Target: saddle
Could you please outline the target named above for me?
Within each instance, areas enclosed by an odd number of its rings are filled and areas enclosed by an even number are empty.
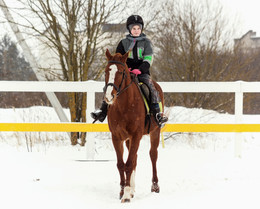
[[[140,92],[140,93],[142,96],[145,106],[146,110],[146,114],[149,115],[150,115],[150,111],[151,99],[151,94],[149,89],[147,85],[142,82],[139,81],[137,77],[138,76],[133,75],[132,78],[135,83],[137,86]]]
[[[151,120],[150,106],[151,104],[151,94],[149,89],[146,84],[143,83],[138,80],[137,76],[133,75],[131,75],[132,79],[135,83],[138,88],[141,95],[143,99],[146,110],[145,125],[145,127],[148,123],[148,129],[147,134],[151,133],[150,132]]]

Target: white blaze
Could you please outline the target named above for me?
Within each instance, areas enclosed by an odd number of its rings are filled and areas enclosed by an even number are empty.
[[[116,65],[114,64],[110,66],[109,77],[108,83],[114,83],[115,81],[115,75],[118,70]],[[112,91],[113,90],[113,86],[108,86],[106,90],[106,92],[105,96],[107,100],[108,103],[110,104],[114,103],[112,102],[113,98]]]

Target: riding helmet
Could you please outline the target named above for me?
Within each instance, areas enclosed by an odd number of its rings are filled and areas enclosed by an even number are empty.
[[[138,15],[132,15],[130,16],[129,16],[127,20],[126,27],[129,31],[129,32],[132,30],[130,30],[129,26],[135,24],[139,24],[143,27],[140,28],[143,29],[144,23],[142,17]]]

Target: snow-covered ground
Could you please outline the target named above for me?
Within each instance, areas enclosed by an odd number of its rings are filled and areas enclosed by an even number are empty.
[[[260,170],[258,160],[260,156],[260,141],[258,133],[251,133],[243,134],[243,154],[241,159],[234,157],[234,133],[168,133],[164,133],[165,141],[165,149],[160,145],[159,149],[158,170],[159,183],[161,191],[158,195],[150,192],[152,172],[149,156],[149,140],[147,136],[142,139],[138,155],[138,161],[136,177],[136,193],[130,204],[121,204],[119,200],[119,176],[116,166],[116,160],[109,133],[99,133],[91,134],[95,142],[95,161],[87,161],[86,156],[86,148],[77,146],[72,147],[66,133],[9,133],[0,132],[0,208],[7,209],[25,208],[30,209],[72,209],[91,208],[103,209],[132,208],[139,209],[148,208],[157,209],[161,207],[166,208],[186,209],[195,208],[203,209],[207,208],[260,208],[259,194],[260,186]],[[167,108],[171,122],[177,123],[188,122],[201,123],[205,122],[212,123],[234,123],[234,116],[201,109],[188,109],[181,107]],[[58,118],[51,107],[33,107],[24,109],[0,109],[0,122],[58,122]],[[244,121],[250,123],[258,123],[260,116],[245,116]]]

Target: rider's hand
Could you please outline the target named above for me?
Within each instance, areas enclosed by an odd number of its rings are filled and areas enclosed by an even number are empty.
[[[142,73],[141,72],[139,69],[135,69],[129,72],[131,72],[132,73],[136,75],[136,76]]]

